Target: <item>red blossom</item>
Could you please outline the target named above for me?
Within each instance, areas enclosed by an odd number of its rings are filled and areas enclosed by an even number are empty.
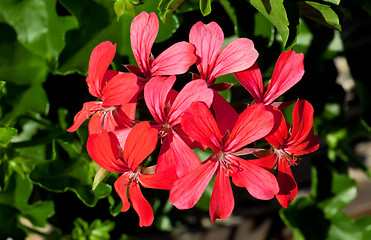
[[[181,118],[185,110],[194,102],[201,101],[210,106],[213,98],[213,91],[207,87],[206,82],[202,80],[194,80],[185,85],[179,93],[171,89],[177,78],[173,75],[169,77],[156,76],[149,80],[144,89],[144,98],[149,110],[157,124],[155,125],[159,132],[159,136],[162,140],[162,144],[157,164],[157,171],[170,171],[174,168],[178,176],[183,176],[200,164],[200,161],[182,137],[182,131],[179,131]]]
[[[314,110],[310,103],[304,100],[298,100],[293,109],[293,125],[291,126],[287,124],[281,112],[277,108],[276,111],[280,119],[280,124],[278,129],[265,138],[273,147],[273,154],[259,160],[261,166],[265,166],[267,168],[271,168],[277,165],[277,178],[280,189],[276,196],[277,199],[282,206],[287,207],[290,202],[294,199],[297,193],[297,185],[291,171],[290,166],[294,166],[299,164],[299,156],[316,151],[319,147],[319,143],[318,138],[314,135],[312,127],[313,123],[313,116]]]
[[[238,179],[252,196],[256,198],[265,200],[273,198],[278,191],[278,185],[275,177],[270,172],[248,160],[243,160],[233,154],[245,146],[266,136],[272,129],[274,125],[274,118],[272,112],[268,111],[263,104],[258,104],[248,107],[239,117],[231,133],[223,136],[220,131],[218,126],[207,105],[201,102],[192,103],[189,108],[183,115],[181,124],[184,131],[190,136],[196,140],[212,149],[213,151],[209,158],[188,174],[178,179],[174,184],[170,192],[170,202],[179,209],[187,209],[194,206],[201,196],[213,175],[216,174],[213,192],[211,197],[210,206],[210,216],[213,223],[218,218],[224,219],[230,216],[234,205],[234,200],[229,180],[229,176]]]
[[[144,82],[143,84],[149,80],[152,76],[184,74],[190,66],[194,64],[196,60],[196,56],[194,55],[195,47],[191,44],[185,41],[179,42],[171,46],[155,58],[152,55],[151,50],[159,30],[159,22],[155,13],[150,13],[142,12],[133,19],[130,30],[130,35],[131,45],[135,59],[138,65],[138,67],[130,65],[126,65],[129,71],[138,75]]]
[[[256,63],[248,69],[243,71],[234,73],[236,78],[247,91],[253,96],[255,103],[272,104],[274,100],[275,100],[298,82],[299,82],[304,74],[304,65],[303,61],[304,55],[301,53],[297,54],[294,50],[289,50],[291,51],[281,53],[278,59],[271,79],[267,85],[263,88],[263,82],[261,73],[259,68]],[[274,103],[275,106],[280,106],[280,103]]]
[[[150,205],[141,193],[140,185],[150,188],[165,189],[170,189],[176,177],[168,174],[162,173],[154,174],[152,169],[146,168],[142,166],[143,161],[152,153],[156,146],[157,142],[157,130],[151,127],[148,122],[142,122],[135,125],[125,137],[119,140],[114,133],[103,130],[98,134],[94,134],[90,135],[87,144],[87,150],[92,159],[101,167],[108,171],[112,172],[123,173],[114,183],[115,189],[123,203],[122,211],[125,212],[130,208],[130,203],[138,214],[140,219],[139,226],[150,226],[154,220],[152,209]],[[150,172],[153,174],[144,174]],[[129,201],[127,192],[129,192]]]
[[[121,121],[125,121],[125,117],[128,118],[132,117],[130,113],[136,104],[130,103],[138,93],[139,89],[137,82],[137,76],[131,73],[126,73],[108,70],[116,51],[116,43],[114,46],[110,41],[105,41],[95,47],[90,57],[88,75],[86,79],[90,94],[102,100],[103,101],[93,101],[84,103],[82,110],[77,113],[74,118],[74,123],[67,131],[72,132],[77,130],[84,121],[93,115],[92,120],[89,124],[89,134],[99,133],[101,129],[105,129],[108,131],[114,131]],[[124,117],[124,119],[120,121],[119,116]],[[122,108],[119,106],[129,104]],[[119,109],[119,113],[115,110]]]

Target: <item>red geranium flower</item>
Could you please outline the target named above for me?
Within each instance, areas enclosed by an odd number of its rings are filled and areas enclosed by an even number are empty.
[[[154,59],[151,50],[157,35],[159,28],[159,24],[158,19],[155,13],[150,13],[142,12],[133,19],[130,30],[130,35],[131,45],[135,59],[138,65],[138,67],[130,65],[126,65],[129,71],[135,74],[143,80],[142,84],[148,81],[151,77],[161,75],[173,75],[182,74],[186,72],[190,66],[194,64],[196,60],[196,56],[194,55],[195,47],[191,44],[185,41],[179,42],[171,46]]]
[[[162,140],[162,144],[157,164],[157,171],[169,171],[175,168],[177,175],[181,177],[200,164],[200,161],[197,156],[186,143],[182,137],[184,135],[180,127],[181,118],[183,114],[192,103],[200,100],[210,106],[213,98],[213,91],[208,88],[205,80],[194,80],[185,85],[179,93],[172,89],[176,79],[174,75],[167,77],[157,76],[148,81],[144,88],[144,98],[149,110],[157,124],[155,127],[159,129],[159,135]]]
[[[108,171],[112,172],[123,173],[115,182],[114,186],[116,191],[119,195],[123,203],[122,211],[125,212],[129,209],[131,204],[139,216],[140,220],[139,226],[150,226],[154,218],[151,206],[144,197],[140,189],[140,185],[148,188],[165,189],[170,189],[176,177],[163,173],[154,174],[153,167],[146,168],[142,166],[143,161],[152,153],[156,146],[158,138],[157,130],[151,127],[148,122],[142,122],[135,125],[131,130],[126,139],[121,138],[120,141],[113,132],[109,132],[102,130],[100,134],[94,134],[90,135],[87,144],[87,149],[90,156],[99,166]],[[130,203],[129,203],[127,192],[129,193]]]
[[[88,75],[86,79],[90,94],[102,100],[103,101],[93,101],[84,103],[82,110],[77,113],[74,118],[74,123],[67,131],[72,132],[77,130],[83,122],[93,114],[91,121],[89,123],[89,134],[99,133],[101,129],[105,129],[108,131],[114,131],[118,124],[126,119],[120,120],[117,118],[121,117],[132,117],[132,109],[135,108],[135,101],[121,108],[121,105],[124,105],[132,101],[138,93],[139,89],[137,82],[137,75],[130,73],[126,73],[110,70],[107,69],[111,63],[115,54],[116,48],[116,43],[114,46],[110,41],[105,41],[96,46],[92,52],[89,63]]]
[[[277,200],[283,207],[287,207],[290,202],[294,199],[297,193],[297,185],[291,171],[290,166],[294,166],[299,164],[299,156],[316,151],[319,147],[319,139],[314,135],[312,127],[313,123],[313,116],[314,110],[310,103],[304,100],[298,100],[293,109],[293,125],[291,126],[287,124],[281,112],[277,108],[276,110],[281,122],[277,130],[264,138],[273,146],[273,154],[270,155],[257,161],[267,168],[271,168],[277,165],[277,178],[280,189],[276,196]]]
[[[246,160],[237,157],[238,151],[245,146],[264,137],[271,131],[274,126],[274,120],[273,113],[267,110],[265,105],[261,104],[252,105],[245,110],[239,117],[231,133],[227,133],[224,137],[221,134],[216,122],[207,106],[201,102],[197,102],[192,104],[189,108],[183,115],[181,124],[184,131],[191,137],[212,149],[213,152],[208,159],[203,162],[198,167],[176,181],[170,192],[170,202],[179,209],[187,209],[193,207],[199,199],[214,174],[216,174],[214,186],[211,198],[209,211],[212,223],[218,218],[225,219],[229,217],[234,207],[234,200],[231,187],[229,180],[229,176],[233,177],[232,179],[242,184],[253,197],[265,200],[273,198],[278,191],[278,185],[275,176],[265,169],[255,164],[254,161]]]
[[[259,68],[256,63],[248,69],[243,71],[234,73],[236,78],[246,90],[248,90],[253,97],[255,103],[263,103],[267,105],[271,104],[278,107],[282,104],[280,103],[273,103],[274,99],[275,100],[284,93],[297,83],[301,79],[304,74],[304,62],[303,64],[304,55],[301,53],[297,54],[294,50],[289,50],[291,51],[281,53],[278,59],[271,79],[267,85],[263,88],[263,82],[261,73]]]

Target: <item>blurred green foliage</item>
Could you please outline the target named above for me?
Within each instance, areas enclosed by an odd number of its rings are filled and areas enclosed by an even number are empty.
[[[173,227],[187,222],[189,212],[181,213],[173,208],[162,191],[145,192],[153,206],[156,218],[154,226],[147,230],[137,228],[137,216],[131,213],[119,214],[122,206],[119,198],[111,189],[115,177],[112,173],[92,192],[93,178],[98,167],[88,156],[85,147],[87,136],[86,123],[75,133],[67,133],[66,128],[70,126],[74,115],[86,100],[91,99],[85,81],[90,53],[97,44],[108,39],[117,44],[117,51],[112,67],[118,70],[123,70],[122,64],[135,64],[130,45],[130,25],[135,13],[154,11],[162,21],[153,51],[158,52],[178,41],[187,41],[190,27],[198,21],[208,22],[215,21],[223,28],[227,42],[238,37],[247,37],[253,40],[259,53],[258,63],[263,72],[263,78],[271,76],[275,62],[281,51],[293,48],[299,52],[304,52],[306,73],[302,81],[285,95],[285,100],[294,101],[298,98],[307,99],[315,108],[314,130],[321,140],[321,149],[304,160],[311,162],[312,182],[310,196],[296,199],[288,208],[280,210],[280,215],[285,224],[294,230],[296,239],[371,239],[371,218],[366,216],[354,219],[340,211],[357,196],[357,185],[347,172],[348,166],[355,166],[371,176],[371,171],[354,152],[354,145],[362,141],[370,141],[371,134],[370,99],[370,82],[364,74],[368,70],[370,46],[371,37],[369,33],[371,6],[370,1],[332,0],[300,1],[296,0],[144,0],[140,1],[124,0],[1,0],[0,8],[0,239],[23,239],[31,232],[37,232],[37,228],[51,224],[57,231],[45,236],[50,238],[85,239],[103,239],[127,237],[158,231],[170,231]],[[347,59],[355,84],[352,102],[336,82],[337,74],[333,59],[340,55]],[[242,104],[249,100],[248,94],[238,94],[229,90],[223,95],[234,104]],[[199,209],[207,209],[211,191],[206,191],[198,205]],[[217,81],[226,81],[240,86],[230,74]],[[21,219],[26,219],[32,227],[24,225]]]

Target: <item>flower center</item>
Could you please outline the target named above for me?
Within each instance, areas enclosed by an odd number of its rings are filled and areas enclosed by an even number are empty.
[[[220,151],[220,152],[216,154],[216,157],[219,162],[220,163],[222,167],[224,167],[227,171],[228,173],[231,169],[231,167],[229,163],[225,157],[226,154],[222,151]]]
[[[130,172],[128,177],[130,184],[134,182],[138,182],[138,178],[140,171],[141,173],[141,168],[139,165],[136,170],[134,171],[136,172],[132,171]]]
[[[161,140],[161,144],[162,142],[163,137],[165,137],[168,133],[168,132],[171,128],[171,126],[167,123],[169,122],[165,122],[162,126],[162,128],[159,132],[159,136]]]
[[[276,150],[278,155],[280,156],[284,156],[284,159],[288,162],[290,166],[296,166],[300,164],[300,159],[299,157],[289,153],[282,149],[278,150]]]

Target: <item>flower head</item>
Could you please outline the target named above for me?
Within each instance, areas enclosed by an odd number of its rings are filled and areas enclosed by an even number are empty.
[[[253,97],[256,104],[257,103],[272,104],[274,100],[275,100],[284,93],[297,83],[301,79],[304,74],[304,65],[303,61],[304,55],[301,53],[297,54],[294,50],[289,50],[291,51],[281,53],[278,59],[271,79],[267,85],[263,88],[263,82],[261,73],[259,68],[256,63],[248,69],[243,71],[234,73],[236,78]],[[277,103],[278,104],[273,104],[278,107],[281,104]]]
[[[130,103],[126,108],[121,109],[122,114],[115,112],[122,105],[127,104],[133,100],[138,93],[139,89],[137,82],[137,75],[130,73],[125,73],[111,70],[107,70],[112,61],[117,47],[108,41],[104,41],[95,47],[90,57],[88,75],[86,79],[90,94],[102,100],[100,101],[93,101],[84,103],[82,110],[77,113],[74,118],[74,123],[67,131],[72,132],[77,130],[84,121],[92,115],[94,119],[89,124],[89,130],[90,134],[100,132],[101,129],[105,129],[113,132],[118,125],[120,120],[116,120],[120,116],[126,116],[125,109],[127,109],[136,106]]]
[[[293,109],[293,125],[291,126],[287,124],[281,112],[277,109],[276,111],[280,117],[280,124],[277,130],[264,138],[273,146],[273,153],[265,158],[258,160],[267,168],[271,168],[277,165],[277,178],[280,189],[276,196],[277,199],[282,206],[287,207],[290,202],[295,198],[297,191],[297,185],[291,171],[290,166],[294,166],[299,164],[299,156],[316,151],[319,147],[319,143],[318,138],[314,135],[312,127],[313,123],[313,108],[310,103],[304,100],[298,100]]]
[[[178,179],[174,184],[170,192],[170,202],[180,209],[185,209],[193,207],[200,197],[214,174],[216,174],[214,186],[210,202],[210,217],[214,223],[217,218],[225,219],[230,215],[234,207],[234,201],[230,183],[229,176],[242,184],[253,197],[260,199],[271,199],[278,191],[278,185],[275,177],[270,172],[248,160],[244,160],[233,154],[245,146],[266,136],[272,129],[274,125],[274,121],[273,114],[262,104],[258,104],[247,108],[239,117],[231,133],[224,136],[221,134],[217,124],[210,111],[204,103],[197,102],[192,104],[184,114],[182,120],[182,128],[187,134],[196,140],[212,149],[213,151],[209,158],[188,174]]]

